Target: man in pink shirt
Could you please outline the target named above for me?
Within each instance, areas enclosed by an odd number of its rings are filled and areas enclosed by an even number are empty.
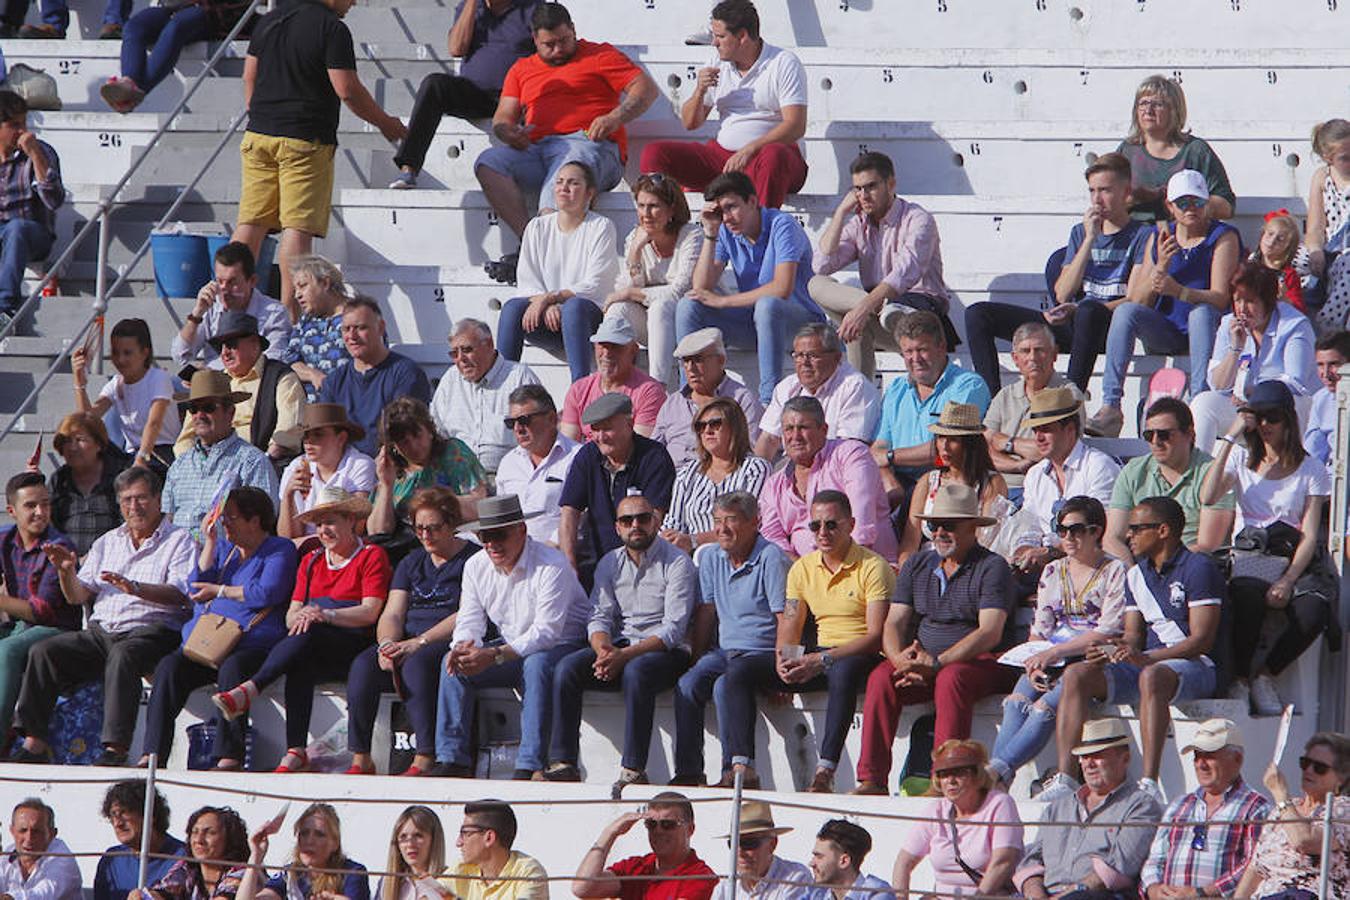
[[[782,418],[783,446],[789,463],[770,477],[760,496],[763,536],[797,559],[815,549],[815,538],[809,530],[809,498],[826,489],[840,490],[849,497],[855,520],[852,536],[856,542],[874,551],[893,564],[897,560],[898,542],[890,521],[887,497],[877,468],[863,442],[847,439],[827,439],[828,427],[821,402],[814,397],[798,396],[786,401]]]
[[[820,239],[812,261],[816,276],[809,283],[809,295],[838,325],[841,339],[847,344],[849,362],[871,379],[875,373],[875,347],[878,341],[894,350],[894,317],[915,309],[930,310],[941,318],[950,351],[960,342],[948,317],[949,295],[943,277],[939,235],[935,219],[926,210],[897,196],[893,162],[884,153],[868,152],[859,155],[850,166],[852,188],[845,194]],[[856,262],[863,289],[839,283],[828,276]]]
[[[665,385],[635,367],[639,348],[633,326],[622,317],[613,317],[604,320],[595,335],[591,337],[596,359],[596,372],[572,384],[565,396],[559,431],[572,440],[591,440],[592,429],[582,422],[581,412],[592,402],[607,393],[622,393],[632,400],[636,432],[647,438],[653,433],[658,414],[666,399]]]

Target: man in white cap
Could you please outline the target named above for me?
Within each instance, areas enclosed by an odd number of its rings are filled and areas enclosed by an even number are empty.
[[[1246,785],[1241,776],[1244,755],[1242,736],[1232,720],[1217,718],[1202,723],[1191,741],[1181,752],[1194,754],[1194,770],[1200,787],[1174,800],[1165,810],[1140,877],[1140,886],[1148,900],[1182,897],[1232,897],[1258,842],[1264,821],[1272,817],[1273,807],[1268,799]]]
[[[1013,879],[1021,894],[1030,900],[1069,897],[1079,900],[1125,900],[1137,896],[1137,879],[1148,852],[1153,833],[1140,823],[1158,823],[1162,808],[1155,798],[1127,780],[1131,746],[1126,723],[1115,718],[1093,720],[1084,727],[1082,741],[1072,749],[1083,769],[1084,786],[1074,794],[1064,794],[1046,806],[1035,840],[1027,848]]]
[[[745,801],[740,806],[737,854],[738,895],[760,900],[798,900],[805,897],[813,878],[808,866],[776,856],[778,836],[794,830],[790,827],[775,825],[770,804],[760,801]],[[726,882],[720,880],[711,900],[723,900],[729,895]],[[730,843],[732,835],[720,836]]]
[[[561,433],[574,440],[592,440],[593,430],[583,419],[583,412],[596,400],[608,393],[619,393],[631,398],[636,431],[645,437],[652,435],[660,410],[666,399],[665,386],[637,367],[639,347],[633,326],[624,317],[616,316],[605,320],[590,340],[594,347],[596,371],[572,384],[565,395],[560,427]]]
[[[693,433],[692,422],[699,409],[717,397],[726,397],[735,401],[746,414],[752,446],[759,439],[761,418],[764,410],[758,399],[744,384],[728,374],[726,370],[727,355],[720,328],[710,327],[689,333],[677,345],[673,356],[680,361],[686,383],[667,397],[659,412],[652,437],[664,444],[677,469],[697,457],[698,437]]]
[[[1131,278],[1126,300],[1113,311],[1107,335],[1101,406],[1086,425],[1088,434],[1117,437],[1125,421],[1121,406],[1126,368],[1135,355],[1136,338],[1142,341],[1147,354],[1190,354],[1190,395],[1194,397],[1207,389],[1208,366],[1213,352],[1220,320],[1231,304],[1230,278],[1241,258],[1241,240],[1235,227],[1212,219],[1207,207],[1211,194],[1204,174],[1187,168],[1173,174],[1167,184],[1167,206],[1174,223],[1159,224]]]

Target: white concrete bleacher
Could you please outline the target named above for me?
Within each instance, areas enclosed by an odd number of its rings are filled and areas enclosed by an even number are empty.
[[[763,0],[766,39],[797,49],[809,71],[810,121],[804,144],[811,171],[805,191],[786,205],[818,236],[847,180],[847,164],[863,147],[887,151],[897,162],[901,191],[935,212],[941,228],[947,277],[961,306],[991,298],[1037,306],[1043,292],[1042,263],[1082,214],[1086,160],[1115,147],[1126,128],[1134,89],[1141,77],[1160,71],[1180,79],[1187,91],[1192,130],[1216,146],[1239,196],[1237,221],[1250,245],[1263,212],[1282,206],[1301,212],[1315,160],[1307,138],[1313,123],[1340,111],[1332,87],[1350,74],[1342,52],[1345,10],[1334,0],[1201,0],[1183,5],[1153,0],[982,0]],[[447,321],[469,314],[492,321],[511,289],[487,281],[480,264],[510,247],[476,187],[472,161],[489,142],[482,123],[442,121],[418,191],[385,191],[394,171],[391,148],[367,127],[344,111],[333,228],[315,248],[341,262],[351,282],[386,303],[394,339],[435,376],[444,369]],[[76,203],[62,214],[61,238],[68,238],[148,139],[208,56],[206,47],[189,48],[174,74],[136,114],[108,113],[97,98],[97,85],[116,70],[116,43],[0,41],[8,62],[27,61],[56,75],[66,110],[34,115],[34,124],[61,152]],[[582,37],[615,42],[650,70],[665,96],[632,128],[631,177],[644,140],[683,136],[672,111],[688,93],[691,68],[707,63],[712,51],[678,42],[705,22],[702,5],[663,0],[575,0],[569,4]],[[443,45],[454,2],[376,0],[354,8],[347,18],[357,40],[361,74],[388,109],[406,117],[422,74],[453,68]],[[223,69],[202,86],[115,216],[111,264],[124,263],[148,224],[192,174],[240,104],[237,43]],[[44,300],[37,322],[45,337],[6,341],[0,384],[0,408],[65,341],[89,308],[93,244],[62,277],[66,296]],[[810,779],[803,747],[816,697],[771,714],[765,773],[779,789]],[[238,158],[230,147],[184,208],[183,219],[231,222],[239,196]],[[142,266],[132,277],[130,296],[111,300],[109,319],[135,314],[151,320],[164,352],[184,302],[152,298],[149,269]],[[68,374],[51,384],[15,438],[0,446],[0,463],[26,457],[36,432],[51,429],[70,397]],[[597,696],[583,753],[598,782],[612,777],[613,699]],[[1300,701],[1296,739],[1315,730],[1320,652],[1309,652],[1284,687]],[[526,358],[559,396],[568,381],[561,359],[529,349]],[[623,187],[598,202],[624,234],[634,221]],[[1168,360],[1138,359],[1125,400],[1137,398],[1141,377]],[[976,736],[990,741],[999,710],[986,703],[977,719]],[[1179,713],[1179,735],[1191,719],[1229,707],[1219,702]],[[753,358],[737,353],[732,365],[754,385]],[[899,357],[882,354],[886,379],[900,369]],[[1168,778],[1182,778],[1185,769],[1169,755]],[[1247,731],[1264,739],[1272,729],[1257,721]],[[668,741],[668,707],[662,707],[662,748]],[[204,711],[199,694],[184,721]],[[856,729],[845,757],[856,760]]]

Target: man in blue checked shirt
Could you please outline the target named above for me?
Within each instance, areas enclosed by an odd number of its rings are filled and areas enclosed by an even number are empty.
[[[1181,897],[1232,897],[1259,838],[1263,821],[1271,817],[1274,808],[1268,799],[1246,785],[1241,776],[1244,753],[1241,734],[1235,724],[1229,719],[1212,719],[1203,723],[1182,753],[1193,752],[1198,789],[1174,800],[1162,815],[1163,824],[1156,833],[1149,855],[1141,873],[1140,885],[1148,900]]]

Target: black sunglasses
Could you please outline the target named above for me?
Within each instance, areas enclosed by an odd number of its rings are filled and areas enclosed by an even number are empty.
[[[721,428],[726,422],[725,418],[717,417],[702,420],[694,423],[693,428],[696,433],[702,433],[706,430],[716,430]]]
[[[1156,441],[1169,441],[1172,435],[1178,431],[1178,429],[1166,428],[1160,428],[1158,429],[1146,429],[1141,432],[1141,437],[1148,443],[1152,443]]]
[[[511,536],[511,529],[504,528],[493,528],[480,531],[478,535],[480,542],[484,545],[491,543],[500,543],[505,541]]]
[[[644,825],[649,832],[655,831],[659,829],[665,831],[672,831],[678,828],[684,824],[682,819],[653,819],[649,818],[644,820]]]
[[[756,850],[770,839],[767,835],[744,835],[739,838],[739,848],[742,850]],[[729,837],[726,842],[728,847],[733,846]]]
[[[1332,768],[1329,764],[1304,756],[1299,759],[1299,766],[1301,770],[1306,770],[1311,768],[1314,774],[1318,776],[1323,776]]]
[[[1280,423],[1284,420],[1282,413],[1278,410],[1264,410],[1253,413],[1255,417],[1261,424],[1276,424]]]
[[[940,531],[945,531],[949,533],[955,533],[962,520],[940,519],[932,519],[927,522],[930,531],[933,533]]]
[[[200,414],[214,414],[217,410],[221,408],[221,404],[215,401],[198,401],[188,405],[188,412],[193,415]]]
[[[1060,537],[1071,536],[1078,538],[1096,529],[1096,525],[1084,523],[1073,523],[1069,524],[1059,524],[1056,528],[1056,532]]]
[[[1207,847],[1207,825],[1195,825],[1193,831],[1191,849],[1197,851],[1205,851]]]
[[[808,524],[809,530],[813,533],[818,533],[822,528],[829,532],[837,531],[840,523],[836,520],[830,519],[828,520],[811,520]]]
[[[616,522],[620,525],[626,527],[633,525],[635,523],[645,525],[651,522],[655,516],[650,512],[644,512],[642,513],[620,515],[616,517]]]
[[[1147,530],[1159,528],[1163,523],[1159,522],[1147,522],[1143,523],[1132,523],[1127,526],[1127,529],[1130,534],[1136,534]]]
[[[513,417],[504,417],[502,421],[506,429],[510,430],[514,430],[517,424],[528,428],[531,422],[534,418],[545,414],[544,410],[532,412]]]
[[[946,777],[970,777],[976,774],[976,766],[972,765],[964,765],[945,769],[933,773],[933,777],[939,780]]]

